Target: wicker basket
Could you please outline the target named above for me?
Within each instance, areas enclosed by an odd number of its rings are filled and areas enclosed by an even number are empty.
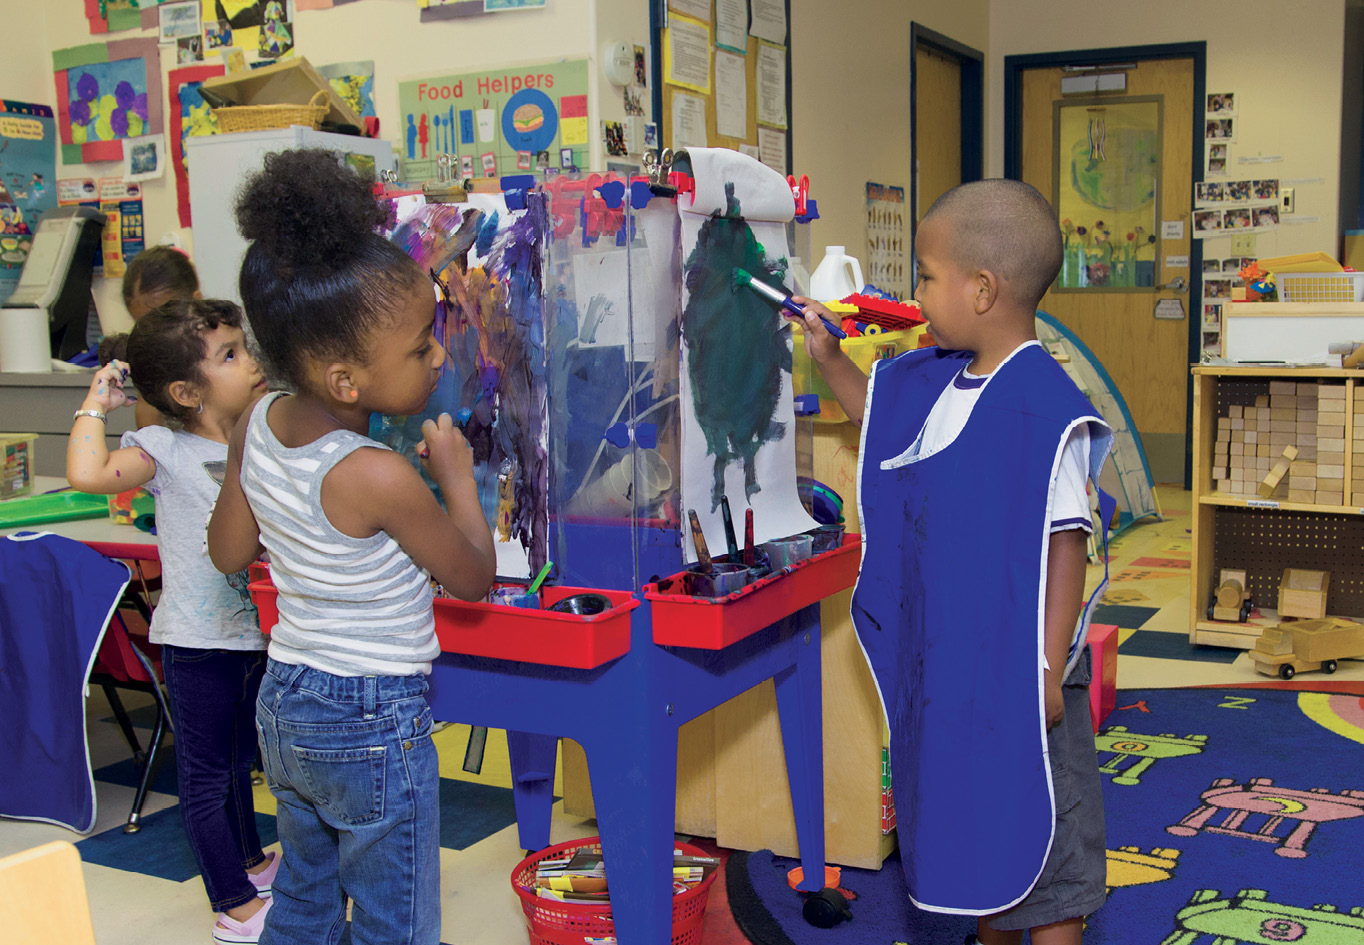
[[[299,125],[318,129],[330,109],[328,91],[319,89],[312,97],[308,104],[276,104],[222,107],[212,110],[217,119],[219,132],[226,133],[267,130]]]

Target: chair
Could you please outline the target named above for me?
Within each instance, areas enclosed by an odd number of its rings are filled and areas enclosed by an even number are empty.
[[[0,915],[4,915],[5,929],[4,941],[10,945],[94,945],[95,940],[79,853],[74,845],[65,841],[55,841],[0,859]]]
[[[161,759],[159,752],[170,726],[169,705],[162,687],[159,648],[145,639],[151,618],[150,586],[143,569],[143,561],[155,561],[155,550],[143,546],[92,542],[91,547],[107,556],[130,562],[138,578],[129,584],[107,629],[90,676],[90,682],[101,686],[139,768],[139,780],[128,821],[122,829],[126,835],[138,832],[145,797]],[[118,693],[119,688],[149,693],[153,698],[157,714],[147,748],[143,750]],[[140,643],[134,643],[133,636],[141,637]]]

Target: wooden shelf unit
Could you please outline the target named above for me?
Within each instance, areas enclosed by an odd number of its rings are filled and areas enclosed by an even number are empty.
[[[1355,435],[1355,415],[1364,420],[1364,403],[1356,410],[1356,390],[1364,399],[1364,370],[1194,365],[1192,551],[1190,619],[1191,643],[1250,649],[1263,629],[1277,624],[1277,588],[1284,568],[1305,568],[1332,572],[1328,611],[1332,616],[1364,617],[1364,505],[1352,505],[1353,481],[1357,464],[1364,470],[1364,433]],[[1217,492],[1212,475],[1219,417],[1227,417],[1231,406],[1254,406],[1256,397],[1268,394],[1272,380],[1345,386],[1345,437],[1344,504],[1323,505]],[[1245,569],[1250,597],[1261,615],[1246,624],[1208,620],[1205,614],[1221,569]]]

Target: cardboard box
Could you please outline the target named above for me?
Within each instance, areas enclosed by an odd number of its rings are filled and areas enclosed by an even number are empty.
[[[205,80],[201,88],[222,96],[237,105],[306,104],[317,91],[327,91],[329,99],[329,110],[324,120],[353,126],[363,131],[364,122],[331,87],[329,81],[321,76],[305,57],[295,55],[277,63],[243,72],[231,72],[226,75]]]
[[[1330,576],[1330,572],[1288,568],[1283,572],[1278,591],[1278,611],[1280,617],[1298,617],[1308,619],[1325,617]]]

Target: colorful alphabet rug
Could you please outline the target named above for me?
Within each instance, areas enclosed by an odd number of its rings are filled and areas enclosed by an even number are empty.
[[[1089,919],[1085,940],[1110,945],[1231,945],[1235,943],[1302,943],[1306,945],[1355,945],[1364,941],[1364,701],[1357,686],[1349,693],[1272,689],[1120,690],[1116,708],[1097,737],[1098,759],[1104,778],[1109,902]],[[835,945],[841,943],[956,945],[976,926],[973,918],[919,912],[908,900],[899,864],[889,859],[880,871],[843,869],[840,888],[851,896],[852,919],[829,930],[814,928],[802,918],[803,896],[787,887],[786,872],[798,862],[763,852],[732,855],[728,867],[730,904],[739,927],[758,945]],[[943,816],[990,817],[990,811],[956,811]]]

